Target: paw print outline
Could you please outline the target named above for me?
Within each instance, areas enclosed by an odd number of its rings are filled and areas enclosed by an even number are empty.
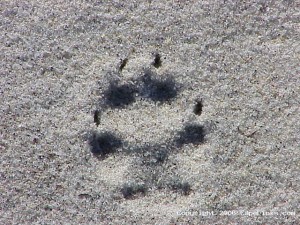
[[[127,154],[133,156],[138,159],[136,164],[147,178],[132,182],[126,182],[118,189],[125,199],[130,199],[138,196],[142,196],[146,195],[148,190],[165,188],[166,189],[178,191],[184,195],[188,195],[192,191],[191,186],[188,182],[176,176],[170,179],[169,177],[162,175],[167,179],[157,178],[162,174],[169,157],[172,154],[178,153],[185,145],[190,144],[197,146],[205,143],[205,137],[207,132],[203,125],[195,123],[187,123],[182,130],[178,132],[169,140],[163,143],[147,143],[141,146],[136,145],[123,140],[119,135],[111,131],[100,131],[95,130],[90,133],[88,140],[89,147],[93,155],[102,161],[108,156],[114,154]],[[176,99],[182,88],[171,75],[166,75],[160,76],[150,68],[144,70],[142,75],[135,79],[131,79],[129,82],[124,84],[121,80],[116,79],[110,80],[109,84],[103,94],[103,98],[100,99],[101,104],[94,112],[94,121],[97,127],[100,125],[101,115],[105,110],[125,109],[136,101],[150,101],[154,102],[159,106],[163,104],[172,104],[173,99]],[[193,111],[195,115],[200,116],[203,108],[203,100],[195,100],[195,105]],[[161,66],[162,62],[159,54],[156,54],[154,61],[151,65],[157,68]],[[122,72],[129,59],[122,60],[119,72]]]

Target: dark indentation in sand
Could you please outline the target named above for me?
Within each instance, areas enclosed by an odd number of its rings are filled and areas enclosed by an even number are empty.
[[[119,71],[122,71],[127,64],[128,60],[128,58],[126,58],[122,60],[120,66],[119,67]]]
[[[202,100],[197,100],[195,105],[194,108],[193,112],[197,115],[198,115],[198,116],[202,114],[202,110],[203,106]]]
[[[174,99],[177,96],[178,92],[178,88],[174,80],[171,76],[165,76],[164,78],[160,78],[151,72],[147,70],[142,78],[143,83],[142,96],[144,96],[151,99],[152,101],[164,103]]]
[[[139,194],[145,195],[147,188],[144,184],[126,183],[126,185],[125,183],[121,189],[121,193],[122,193],[124,198],[129,199],[134,197],[134,195]]]
[[[191,187],[189,183],[188,182],[184,182],[178,179],[175,179],[173,180],[166,185],[171,189],[175,191],[179,191],[180,192],[184,195],[189,195],[191,191]]]
[[[94,131],[89,140],[89,143],[91,151],[93,154],[103,156],[116,152],[117,148],[121,147],[122,145],[122,140],[112,133],[108,132],[101,133],[95,132]]]
[[[94,124],[95,122],[96,126],[99,126],[100,122],[100,118],[101,114],[99,110],[95,110],[94,113]]]
[[[159,68],[162,64],[161,58],[160,54],[156,53],[155,55],[154,62],[152,64],[154,67]]]
[[[178,146],[179,147],[185,144],[196,144],[194,145],[202,144],[204,141],[205,134],[205,130],[203,126],[202,125],[194,124],[188,124],[190,125],[186,125],[183,130],[178,133],[178,137],[175,140],[175,142]]]
[[[120,108],[128,105],[133,103],[135,100],[135,95],[137,91],[137,89],[132,85],[128,84],[118,85],[114,83],[111,83],[108,89],[104,94],[105,99],[105,103],[109,106],[113,108]]]

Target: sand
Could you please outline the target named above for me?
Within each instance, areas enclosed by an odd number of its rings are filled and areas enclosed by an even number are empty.
[[[299,174],[300,158],[300,114],[299,110],[300,90],[300,32],[300,1],[151,1],[64,1],[5,1],[0,2],[0,74],[0,148],[1,152],[0,171],[0,224],[300,224],[300,178]],[[195,105],[201,101],[202,111],[195,115]],[[99,112],[97,125],[95,121],[95,109]],[[154,58],[160,54],[160,62]]]

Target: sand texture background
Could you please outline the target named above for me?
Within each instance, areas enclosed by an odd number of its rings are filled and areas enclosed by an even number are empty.
[[[299,139],[300,129],[300,0],[202,1],[158,1],[154,0],[118,1],[71,1],[1,0],[0,5],[0,172],[0,224],[300,224],[300,143]],[[176,86],[176,91],[170,102],[161,102],[147,94],[147,88],[139,86],[145,71],[160,79],[171,78]],[[139,88],[144,91],[145,96],[135,93],[135,101],[123,107],[108,107],[105,97],[111,83],[117,80],[121,84]],[[92,154],[89,142],[94,132],[108,132],[119,137],[123,144],[114,152],[101,159]],[[205,131],[204,141],[185,139],[179,145],[172,144],[189,125],[203,127]],[[202,99],[203,109],[201,115],[194,115],[193,110],[197,99]],[[154,161],[153,149],[165,152],[167,157],[159,162]],[[125,186],[142,187],[127,198],[124,190]],[[157,68],[152,65],[155,52],[161,55],[162,65]],[[100,125],[96,127],[92,113],[97,109],[101,111]],[[128,57],[128,62],[122,71],[118,72],[120,60]]]

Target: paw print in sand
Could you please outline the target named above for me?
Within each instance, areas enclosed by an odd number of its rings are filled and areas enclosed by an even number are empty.
[[[98,128],[91,132],[88,141],[90,149],[94,156],[101,160],[105,160],[107,156],[113,155],[117,156],[128,155],[134,159],[134,165],[132,166],[130,174],[133,174],[133,178],[118,189],[125,199],[129,199],[145,195],[150,191],[154,189],[162,189],[176,191],[184,195],[188,195],[192,190],[192,186],[186,181],[176,175],[176,163],[168,158],[178,153],[187,145],[197,146],[203,144],[205,140],[206,131],[203,125],[194,122],[190,122],[183,124],[182,129],[172,133],[168,139],[162,142],[152,141],[151,140],[140,144],[141,139],[133,142],[121,137],[116,129],[105,130],[101,127],[102,115],[107,110],[115,111],[122,110],[126,113],[134,103],[138,109],[142,102],[153,102],[157,110],[165,105],[169,105],[171,108],[184,86],[178,83],[173,76],[164,74],[160,75],[155,72],[163,64],[159,54],[156,54],[152,63],[148,69],[144,69],[143,73],[132,79],[126,81],[118,79],[112,79],[103,92],[99,104],[94,112],[94,121]],[[200,116],[203,108],[202,100],[196,100],[192,110],[196,116]],[[118,73],[120,74],[130,60],[126,59],[121,62]],[[133,126],[138,126],[145,127],[140,123]],[[147,136],[146,131],[143,135]],[[143,115],[145,116],[147,121],[147,115]],[[141,115],[144,111],[139,113]]]

